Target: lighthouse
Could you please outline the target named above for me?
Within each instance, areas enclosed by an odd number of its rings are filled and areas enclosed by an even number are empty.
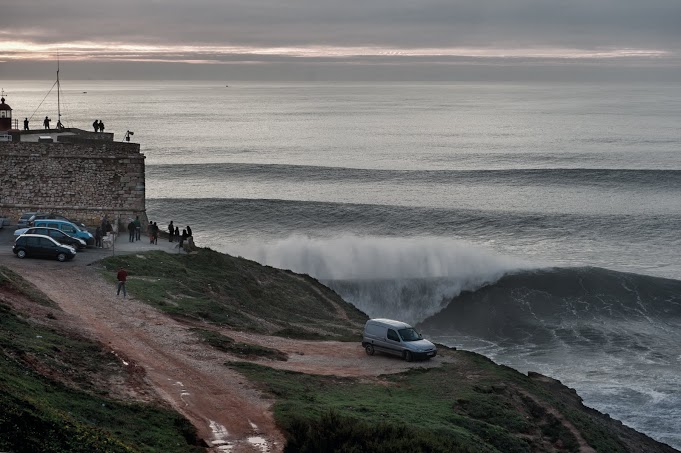
[[[6,104],[4,96],[0,100],[0,131],[7,131],[12,129],[12,108]]]

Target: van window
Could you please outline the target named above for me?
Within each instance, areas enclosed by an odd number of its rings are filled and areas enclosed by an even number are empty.
[[[64,224],[61,229],[65,232],[71,234],[76,233],[76,229],[73,226]]]
[[[54,228],[59,228],[59,224],[55,223],[49,223],[48,222],[47,227]]]
[[[392,329],[388,329],[387,336],[388,339],[391,340],[396,341],[400,341],[396,331]]]

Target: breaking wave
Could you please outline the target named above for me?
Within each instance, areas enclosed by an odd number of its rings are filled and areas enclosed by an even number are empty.
[[[620,272],[597,268],[556,268],[518,272],[504,276],[494,283],[473,291],[464,292],[451,300],[444,310],[423,322],[422,327],[430,332],[445,335],[466,335],[507,344],[532,344],[538,346],[565,344],[573,346],[632,348],[642,349],[655,344],[658,350],[661,341],[669,340],[681,325],[681,281]]]
[[[516,258],[501,255],[489,249],[466,242],[437,237],[403,238],[377,237],[365,237],[348,235],[330,239],[295,236],[270,243],[250,242],[233,248],[229,251],[264,264],[308,274],[318,279],[339,293],[342,297],[373,317],[392,317],[416,323],[443,309],[450,300],[462,292],[476,289],[494,282],[509,272],[533,267],[528,263]]]

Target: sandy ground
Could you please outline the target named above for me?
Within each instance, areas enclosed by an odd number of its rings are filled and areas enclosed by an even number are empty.
[[[116,296],[114,286],[101,277],[91,263],[109,254],[111,250],[87,249],[70,262],[60,263],[54,261],[30,259],[20,260],[11,253],[12,229],[5,228],[0,234],[0,263],[14,270],[30,281],[57,303],[63,311],[65,320],[112,350],[126,366],[143,367],[147,384],[153,387],[159,397],[185,416],[194,424],[211,451],[251,452],[282,451],[284,444],[283,434],[276,427],[271,410],[272,401],[256,389],[242,376],[223,365],[228,360],[243,360],[200,343],[188,330],[194,325],[179,322],[138,301],[131,295],[126,299]],[[445,361],[454,361],[453,357],[441,356],[426,362],[407,363],[397,358],[378,355],[367,357],[359,343],[323,342],[300,341],[222,329],[214,329],[239,341],[267,346],[281,350],[289,355],[289,361],[256,361],[277,368],[320,374],[347,376],[363,376],[374,380],[381,374],[400,372],[410,367],[437,366]],[[133,253],[151,249],[162,249],[172,253],[178,252],[174,245],[160,239],[158,245],[151,245],[144,240],[130,244],[125,236],[116,242],[116,253]]]

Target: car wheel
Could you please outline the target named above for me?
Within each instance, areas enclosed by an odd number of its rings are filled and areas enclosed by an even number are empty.
[[[17,257],[22,259],[26,257],[26,251],[22,249],[17,251]]]
[[[365,347],[365,351],[367,355],[372,356],[374,355],[375,351],[373,345],[369,344],[368,343]]]
[[[408,362],[412,362],[413,360],[413,356],[411,352],[409,351],[405,351],[404,355],[404,359]]]
[[[63,253],[59,253],[57,256],[57,260],[61,262],[67,261],[66,260],[66,255]]]

